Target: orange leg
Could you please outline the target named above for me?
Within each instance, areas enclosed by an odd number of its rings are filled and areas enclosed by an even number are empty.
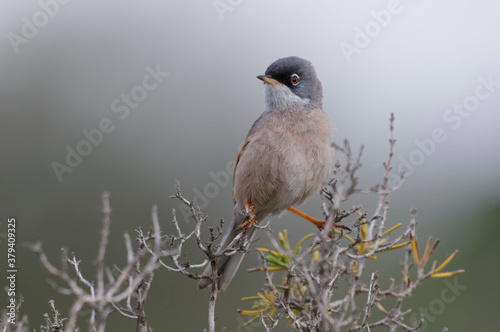
[[[244,222],[235,230],[238,231],[242,229],[248,230],[253,224],[255,221],[255,216],[254,212],[256,207],[251,205],[247,203],[245,206],[245,210],[248,215],[248,217],[245,222]]]
[[[323,229],[326,223],[325,221],[320,221],[309,216],[296,209],[289,207],[287,210],[307,220],[312,223],[319,229]],[[345,226],[334,223],[333,222],[333,226],[337,228],[340,228],[351,231],[349,230],[351,229]]]

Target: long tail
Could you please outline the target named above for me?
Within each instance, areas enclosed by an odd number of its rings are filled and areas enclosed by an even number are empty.
[[[245,253],[238,253],[231,256],[225,256],[220,258],[218,264],[218,270],[219,282],[218,287],[220,291],[225,291],[236,273],[244,257]],[[230,227],[227,230],[221,242],[220,248],[225,248],[235,238],[238,233],[237,229],[244,221],[245,216],[242,216],[240,212],[235,210]],[[201,279],[198,284],[199,289],[205,288],[211,284],[210,280],[206,279]],[[252,227],[246,231],[246,237],[251,241],[257,228]],[[205,269],[204,274],[211,274],[211,267],[210,265]]]

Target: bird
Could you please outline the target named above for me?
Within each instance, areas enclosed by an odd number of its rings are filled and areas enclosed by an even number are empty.
[[[264,74],[256,77],[264,83],[266,109],[251,127],[236,160],[233,177],[233,195],[234,211],[231,224],[222,237],[220,248],[225,248],[241,232],[246,232],[246,238],[251,241],[254,237],[257,225],[269,217],[281,215],[287,210],[306,218],[320,228],[325,224],[304,214],[294,208],[320,190],[329,177],[333,162],[333,124],[329,116],[323,111],[322,100],[323,94],[322,85],[311,62],[295,55],[278,59],[267,68]],[[226,290],[240,265],[245,253],[241,252],[230,256],[221,256],[218,262],[218,289],[222,291]],[[201,289],[211,285],[211,278],[202,278],[197,286]],[[211,266],[205,269],[204,274],[211,274]]]

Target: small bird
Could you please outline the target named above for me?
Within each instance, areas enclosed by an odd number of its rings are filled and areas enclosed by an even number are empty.
[[[322,86],[310,61],[294,56],[278,59],[269,66],[264,75],[257,76],[265,85],[266,109],[252,126],[237,157],[233,179],[234,214],[231,226],[226,231],[221,242],[221,248],[225,248],[235,237],[239,231],[245,231],[248,239],[252,239],[257,228],[252,226],[263,221],[266,217],[279,215],[288,210],[304,217],[320,228],[324,223],[304,215],[292,207],[299,205],[318,191],[329,176],[333,161],[333,152],[332,140],[333,126],[329,117],[322,109]],[[244,256],[244,252],[227,257],[221,257],[218,263],[219,290],[224,291],[234,276]],[[201,279],[198,286],[203,289],[211,284],[210,279]],[[210,266],[205,269],[204,274],[211,274]]]

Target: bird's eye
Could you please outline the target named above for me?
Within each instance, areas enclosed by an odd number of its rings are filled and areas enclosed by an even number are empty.
[[[299,82],[299,76],[297,74],[293,74],[291,77],[291,82],[293,85],[297,85]]]

